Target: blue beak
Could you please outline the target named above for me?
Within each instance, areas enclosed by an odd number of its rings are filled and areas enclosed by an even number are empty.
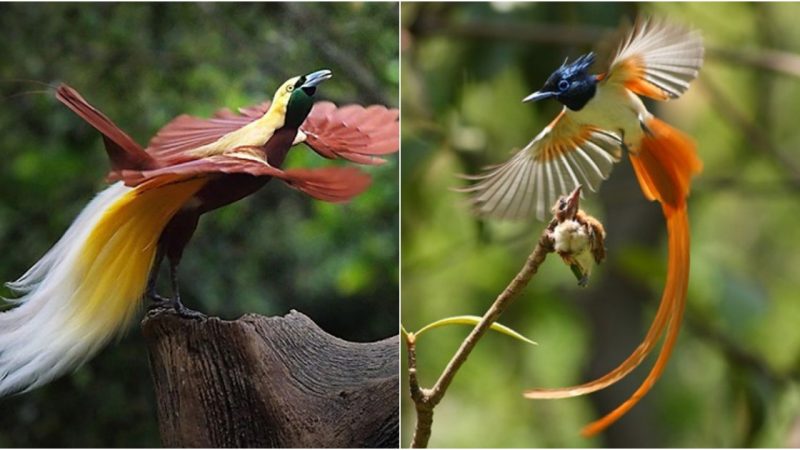
[[[332,76],[332,71],[324,69],[306,75],[306,80],[302,86],[304,88],[315,87],[321,83],[331,78]]]

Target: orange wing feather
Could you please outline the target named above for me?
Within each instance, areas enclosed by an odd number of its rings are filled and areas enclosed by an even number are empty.
[[[691,81],[696,77],[702,64],[704,51],[702,37],[699,32],[688,30],[660,20],[644,20],[640,19],[622,42],[612,62],[608,75],[602,81],[609,83],[620,83],[633,92],[658,100],[665,100],[677,98],[687,90]]]
[[[463,177],[476,181],[473,185],[457,191],[470,193],[474,209],[478,214],[510,219],[525,218],[534,212],[541,221],[559,196],[569,194],[579,183],[593,192],[609,174],[614,164],[621,157],[621,139],[616,134],[590,126],[577,124],[571,117],[569,111],[565,110],[525,147],[503,164],[487,168],[482,175]]]

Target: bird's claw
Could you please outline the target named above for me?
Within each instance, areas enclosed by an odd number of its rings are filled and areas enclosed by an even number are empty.
[[[171,299],[164,297],[154,293],[150,293],[152,294],[148,294],[148,298],[151,302],[148,308],[151,310],[161,308],[173,308],[173,303]]]
[[[180,317],[191,319],[201,319],[206,318],[206,315],[201,312],[193,310],[183,305],[180,299],[176,299],[166,298],[154,293],[148,296],[151,301],[151,303],[148,309],[153,310],[161,308],[174,310]]]

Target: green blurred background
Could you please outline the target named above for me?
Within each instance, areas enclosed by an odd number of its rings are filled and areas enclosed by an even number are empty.
[[[108,166],[100,135],[55,100],[51,89],[28,80],[69,83],[142,144],[161,126],[182,112],[206,117],[218,108],[247,106],[268,99],[286,78],[322,68],[332,69],[335,77],[321,88],[317,97],[343,103],[381,103],[398,107],[399,64],[397,31],[398,5],[394,3],[284,4],[6,4],[0,5],[0,86],[0,232],[0,280],[16,279],[54,244],[85,204],[102,188]],[[183,299],[187,306],[232,320],[245,313],[284,314],[294,308],[310,316],[325,330],[346,340],[369,341],[396,335],[398,319],[398,157],[393,155],[385,166],[365,168],[374,176],[373,187],[346,206],[314,201],[276,181],[252,197],[203,217],[181,265]],[[78,371],[36,391],[0,401],[0,447],[135,447],[159,445],[155,408],[144,343],[136,323],[128,334]],[[335,165],[304,147],[292,151],[286,165],[296,167]]]
[[[484,165],[501,162],[536,135],[562,107],[554,101],[522,105],[521,99],[538,88],[566,56],[576,57],[592,49],[610,31],[642,12],[701,29],[706,39],[707,62],[688,93],[675,102],[647,105],[659,116],[695,137],[706,170],[695,181],[689,205],[692,231],[692,263],[687,315],[679,342],[664,376],[641,403],[599,438],[585,440],[578,435],[580,427],[610,411],[631,394],[646,375],[653,357],[631,376],[611,388],[584,398],[553,401],[525,401],[520,394],[524,388],[561,386],[589,380],[616,366],[638,345],[654,315],[666,272],[665,228],[659,206],[644,200],[626,157],[597,194],[587,195],[582,207],[605,222],[609,257],[582,290],[566,266],[552,256],[500,321],[540,343],[536,348],[492,332],[479,343],[435,412],[431,447],[525,447],[572,446],[661,447],[800,446],[800,228],[795,220],[800,204],[800,130],[796,125],[800,106],[800,5],[781,3],[691,4],[418,3],[401,5],[402,61],[402,322],[410,331],[443,317],[465,314],[482,315],[522,265],[544,226],[540,223],[499,223],[471,218],[463,196],[448,189],[465,185],[455,174],[476,172]],[[423,386],[430,387],[470,328],[451,327],[426,333],[418,343],[418,368]],[[403,444],[408,444],[414,424],[413,406],[403,386]]]

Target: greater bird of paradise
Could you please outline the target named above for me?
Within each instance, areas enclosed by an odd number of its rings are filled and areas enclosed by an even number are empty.
[[[111,164],[110,180],[116,182],[96,196],[80,213],[61,239],[18,280],[6,284],[18,295],[11,310],[0,313],[0,396],[36,388],[81,365],[124,329],[144,297],[188,317],[199,314],[182,305],[179,292],[177,270],[184,249],[195,230],[201,215],[253,194],[274,177],[320,201],[344,202],[364,191],[371,184],[369,175],[353,167],[328,167],[317,169],[281,169],[288,150],[303,142],[325,158],[341,158],[361,164],[379,164],[385,161],[380,156],[397,152],[399,145],[398,111],[379,105],[338,107],[330,102],[313,102],[319,85],[333,76],[328,69],[289,79],[276,91],[271,102],[240,109],[239,115],[223,108],[210,120],[181,115],[169,123],[143,148],[69,86],[62,85],[56,89],[56,98],[101,133]],[[173,297],[160,297],[155,291],[158,269],[164,257],[169,261]]]
[[[525,98],[523,102],[554,98],[564,105],[560,114],[526,146],[505,163],[488,169],[485,173],[472,177],[477,182],[463,190],[470,193],[476,213],[503,218],[524,218],[533,213],[541,220],[550,205],[577,186],[582,184],[594,192],[626,149],[645,198],[660,202],[665,217],[668,236],[668,271],[658,311],[642,343],[619,366],[597,379],[580,385],[561,388],[528,390],[524,395],[533,399],[569,398],[588,394],[607,387],[628,375],[648,356],[665,333],[664,343],[653,367],[645,380],[629,399],[607,415],[583,428],[584,436],[594,435],[614,423],[635,405],[653,386],[662,373],[675,345],[685,307],[689,272],[689,231],[687,207],[691,178],[703,169],[692,139],[653,116],[646,108],[639,96],[664,101],[681,97],[698,73],[703,61],[704,48],[700,33],[656,19],[639,19],[619,45],[607,71],[594,75],[588,71],[595,59],[594,53],[589,53],[559,67],[546,81],[543,88]]]

